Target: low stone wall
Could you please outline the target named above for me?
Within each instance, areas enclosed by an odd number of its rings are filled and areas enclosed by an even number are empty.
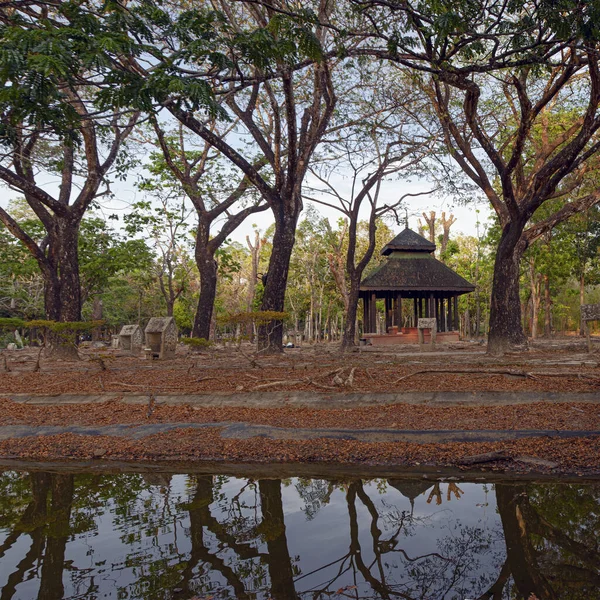
[[[402,334],[365,334],[360,338],[367,340],[373,345],[384,345],[419,344],[417,328],[404,328]],[[459,332],[440,332],[438,331],[436,335],[436,343],[452,343],[460,341]],[[431,335],[429,330],[424,330],[424,341],[426,344],[431,342]]]

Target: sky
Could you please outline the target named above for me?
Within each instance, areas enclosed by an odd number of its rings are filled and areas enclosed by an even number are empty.
[[[451,237],[461,234],[473,236],[477,235],[477,221],[485,225],[491,212],[488,202],[480,197],[474,196],[463,201],[436,193],[432,193],[408,198],[400,212],[402,221],[399,225],[388,219],[387,224],[398,234],[404,227],[407,212],[409,227],[418,232],[418,219],[424,222],[422,212],[436,211],[438,219],[444,210],[447,216],[453,214],[457,220],[451,228]],[[148,197],[136,188],[139,171],[133,171],[125,181],[115,181],[111,186],[113,197],[105,197],[100,200],[100,216],[107,218],[111,215],[119,215],[119,221],[110,220],[112,225],[118,227],[123,225],[123,216],[129,211],[131,204]],[[379,204],[395,203],[399,197],[407,193],[422,193],[433,189],[434,184],[424,179],[415,178],[411,180],[390,180],[383,183]],[[229,238],[244,245],[246,236],[253,238],[255,226],[263,233],[273,222],[272,214],[268,210],[250,216]],[[339,193],[348,196],[352,180],[347,173],[341,172],[332,177],[331,181]],[[342,216],[340,212],[320,204],[305,202],[305,209],[310,203],[333,224]],[[58,177],[45,177],[39,181],[43,188],[53,195],[57,194],[59,181]],[[0,206],[6,208],[11,199],[18,197],[19,193],[3,186],[0,196]],[[306,180],[308,184],[318,185],[309,173]],[[365,205],[361,218],[367,218]],[[482,227],[479,234],[483,234]]]
[[[491,212],[487,201],[474,196],[465,203],[459,202],[454,198],[444,197],[434,193],[407,199],[405,206],[408,211],[409,227],[417,232],[419,217],[423,223],[422,212],[435,211],[440,218],[442,211],[455,216],[456,221],[451,230],[451,237],[461,234],[475,236],[477,232],[477,219],[482,224],[486,223]],[[102,214],[106,217],[112,214],[118,214],[120,224],[131,204],[144,198],[144,194],[136,189],[136,177],[130,177],[127,181],[115,183],[112,187],[114,195],[113,199],[105,199],[101,202]],[[381,204],[396,202],[399,196],[408,193],[419,193],[432,189],[432,184],[425,180],[403,181],[388,181],[382,186]],[[254,227],[264,232],[273,222],[271,211],[264,211],[251,216],[230,236],[231,240],[245,244],[245,238],[249,235],[253,238]],[[343,215],[339,211],[315,203],[305,202],[305,208],[310,204],[333,224]],[[348,190],[351,181],[343,173],[335,178],[336,189],[342,193]],[[404,228],[405,210],[402,210],[402,224],[387,222],[397,234]],[[46,186],[50,189],[57,187],[55,182],[48,182]],[[5,197],[0,202],[4,207],[7,203]],[[16,197],[14,192],[6,198]]]

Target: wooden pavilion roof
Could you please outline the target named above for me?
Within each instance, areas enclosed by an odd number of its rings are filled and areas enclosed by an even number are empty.
[[[382,253],[389,258],[361,282],[360,291],[434,292],[447,292],[458,294],[473,292],[476,287],[433,256],[435,245],[411,230],[406,229],[383,248]]]
[[[382,251],[382,254],[386,256],[390,254],[394,251],[407,251],[433,253],[436,248],[435,244],[410,229],[406,228],[385,246]]]

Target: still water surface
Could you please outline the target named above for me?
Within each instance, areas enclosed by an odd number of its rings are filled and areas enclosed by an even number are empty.
[[[387,479],[333,481],[301,478],[253,480],[228,476],[169,474],[78,474],[0,471],[0,599],[197,599],[213,598],[326,600],[331,598],[478,599],[595,599],[600,597],[600,484],[466,483]]]

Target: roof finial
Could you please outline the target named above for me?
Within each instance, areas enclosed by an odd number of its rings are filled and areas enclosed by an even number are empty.
[[[405,210],[405,228],[408,229],[409,229],[408,213],[408,209],[406,207]]]

